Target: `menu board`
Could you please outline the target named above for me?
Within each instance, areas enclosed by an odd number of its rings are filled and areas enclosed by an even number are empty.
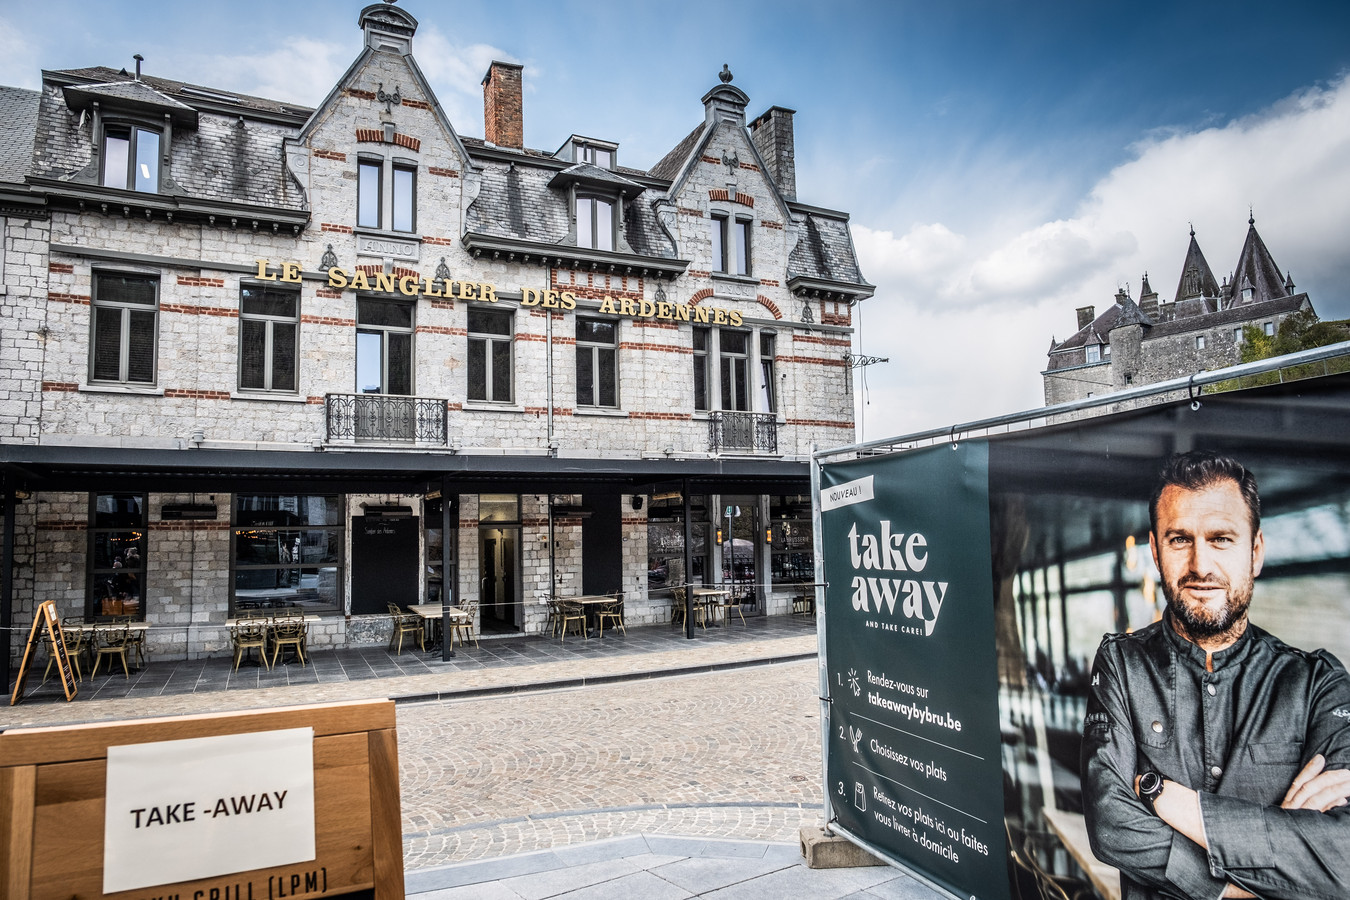
[[[11,705],[17,705],[24,693],[30,661],[36,661],[36,651],[45,639],[52,660],[56,664],[67,702],[73,700],[78,691],[78,687],[54,601],[48,600],[38,605],[10,700]]]
[[[832,827],[852,833],[901,865],[961,898],[1010,900],[1004,827],[988,503],[988,448],[984,442],[964,443],[821,466],[820,486],[825,601],[825,665],[830,696],[826,767]]]

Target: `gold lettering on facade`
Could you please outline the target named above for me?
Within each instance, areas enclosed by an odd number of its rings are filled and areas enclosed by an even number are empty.
[[[436,279],[430,278],[424,278],[422,284],[421,291],[425,296],[433,298],[440,298],[446,295],[436,289]]]
[[[333,288],[342,289],[348,287],[349,281],[346,272],[340,268],[334,267],[329,269],[328,278],[328,287]]]
[[[375,285],[374,289],[381,292],[390,293],[394,292],[396,285],[393,273],[377,272],[375,275]]]
[[[487,302],[496,303],[497,299],[494,285],[487,283],[477,283],[480,290],[480,300]]]
[[[281,281],[289,283],[301,283],[301,269],[299,264],[294,262],[287,262],[282,265]]]
[[[257,267],[256,277],[260,280],[272,281],[276,280],[276,275],[267,273],[267,260],[262,259],[255,260]]]
[[[419,292],[419,287],[420,283],[418,278],[414,276],[403,276],[398,279],[398,292],[406,296],[416,296]]]
[[[618,313],[615,307],[615,302],[613,298],[607,295],[602,299],[599,311],[602,314],[606,314],[617,315]]]
[[[575,310],[577,305],[575,295],[569,292],[561,292],[561,300],[562,308],[566,310]]]
[[[538,305],[541,301],[542,291],[532,288],[522,288],[522,295],[521,306],[526,307],[533,307]]]
[[[370,289],[365,271],[358,269],[354,274],[351,280],[350,286],[353,290],[366,291]]]

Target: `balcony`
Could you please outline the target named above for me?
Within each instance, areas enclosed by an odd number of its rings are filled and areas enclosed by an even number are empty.
[[[375,394],[330,394],[325,397],[326,441],[350,441],[376,443],[436,444],[443,446],[447,443],[447,411],[445,399],[436,398]]]
[[[714,411],[709,413],[709,448],[711,452],[738,451],[762,454],[777,454],[777,420],[775,414],[726,411]]]

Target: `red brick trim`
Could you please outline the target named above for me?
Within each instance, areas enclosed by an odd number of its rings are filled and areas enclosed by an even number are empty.
[[[851,312],[842,314],[821,313],[821,324],[838,325],[851,325]]]
[[[49,381],[43,381],[41,389],[45,392],[78,392],[78,384],[72,383]]]
[[[689,300],[687,305],[691,306],[697,306],[703,300],[714,295],[714,290],[711,288],[703,288],[693,294]]]
[[[785,424],[793,426],[827,427],[832,428],[846,428],[851,430],[855,427],[855,423],[851,420],[841,421],[819,420],[813,419],[792,419],[790,418],[785,420]]]
[[[758,303],[766,308],[771,312],[775,319],[781,320],[783,317],[780,308],[770,299],[762,295],[758,295],[756,299]]]
[[[645,281],[641,276],[615,275],[592,272],[579,272],[573,269],[553,269],[550,273],[550,285],[553,290],[570,292],[578,297],[590,299],[602,299],[607,296],[619,299],[627,298],[635,301],[643,299],[645,288]],[[569,275],[569,280],[564,281],[561,276],[565,270]],[[579,274],[585,278],[584,282],[578,280]]]
[[[467,335],[467,329],[444,326],[422,325],[417,325],[414,330],[419,334],[436,334],[458,336],[462,336]]]
[[[444,309],[455,309],[455,302],[451,299],[438,299],[434,298],[430,300],[430,304],[433,308]]]
[[[342,162],[347,161],[347,156],[344,152],[322,149],[315,149],[312,154],[317,158]]]
[[[367,142],[384,143],[384,133],[382,129],[356,128],[356,140],[359,142]]]
[[[401,105],[412,108],[426,110],[431,110],[431,105],[425,101],[408,98],[401,99]]]
[[[536,416],[547,414],[549,408],[542,406],[537,407],[527,406],[522,409],[527,414],[532,414]],[[574,410],[555,406],[552,413],[556,416],[570,416],[574,415]]]
[[[688,347],[666,344],[646,342],[620,342],[619,350],[631,350],[672,353],[676,354],[691,355],[693,351]]]
[[[348,88],[343,91],[347,95],[359,99],[370,100],[372,101],[376,99],[376,93],[356,88]]]
[[[186,398],[193,399],[226,400],[231,399],[229,392],[220,391],[189,389],[165,389],[164,398]]]
[[[768,220],[761,220],[759,223],[762,227],[781,231],[784,227],[782,223]]]
[[[851,347],[851,341],[847,339],[818,337],[809,335],[794,334],[792,339],[794,343],[803,343],[834,347],[841,347],[847,349]]]
[[[711,278],[711,271],[693,269],[686,270],[686,275],[692,278]]]
[[[172,520],[170,521],[155,521],[148,524],[151,531],[171,532],[229,531],[232,527],[228,521],[206,520]]]
[[[327,325],[343,327],[355,327],[356,323],[354,319],[324,316],[306,315],[301,315],[301,322],[305,324]]]
[[[844,368],[846,367],[846,362],[841,358],[837,359],[801,356],[784,356],[778,358],[778,362],[783,363],[791,363],[815,365]]]
[[[333,299],[342,299],[342,291],[326,288],[320,288],[316,290],[316,296],[320,298]]]
[[[674,331],[680,330],[680,326],[672,323],[648,319],[635,319],[630,324],[635,328],[650,328]]]
[[[753,196],[737,191],[733,197],[727,189],[709,189],[709,197],[711,201],[719,201],[732,202],[753,208],[755,201]]]
[[[394,144],[401,146],[416,152],[420,150],[420,139],[401,133],[396,133],[394,137]]]
[[[73,303],[87,305],[90,303],[90,297],[87,295],[57,292],[48,292],[48,301]]]
[[[634,411],[628,413],[629,419],[669,421],[689,421],[693,418],[692,414],[682,413],[656,412],[642,412]]]
[[[447,401],[446,405],[448,410],[453,412],[462,411],[463,409],[463,403],[451,401]]]
[[[759,172],[760,168],[757,164],[753,163],[740,162],[738,166],[742,169]]]
[[[353,230],[352,226],[330,223],[321,223],[321,232],[333,232],[345,234],[352,234]]]
[[[223,278],[211,278],[179,275],[177,278],[177,284],[181,286],[204,287],[224,287],[225,283]]]
[[[323,405],[327,399],[323,396],[308,396],[305,402],[309,405]]]
[[[703,155],[699,158],[702,162],[715,165],[721,165],[722,162],[719,158]]]
[[[425,244],[443,246],[449,246],[455,243],[454,239],[437,237],[424,236],[421,241]]]
[[[428,173],[435,176],[458,178],[461,174],[456,170],[442,167],[430,166],[428,169]]]
[[[203,315],[219,317],[234,318],[238,317],[238,311],[234,309],[219,307],[187,305],[183,304],[161,303],[160,311],[192,315]]]
[[[761,286],[772,287],[779,287],[781,283],[777,280],[771,279],[760,279]]]
[[[72,264],[53,262],[49,262],[49,272],[54,273],[73,274],[74,268]]]
[[[706,216],[702,209],[681,206],[677,206],[677,212],[678,214],[702,218]]]
[[[87,531],[87,522],[72,522],[57,520],[39,520],[36,524],[36,529],[40,531]]]

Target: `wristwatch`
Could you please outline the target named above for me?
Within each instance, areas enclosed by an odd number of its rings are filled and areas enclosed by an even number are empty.
[[[1163,793],[1165,781],[1159,773],[1153,771],[1149,771],[1142,774],[1138,784],[1139,796],[1152,814],[1157,815],[1155,807],[1155,801]]]

